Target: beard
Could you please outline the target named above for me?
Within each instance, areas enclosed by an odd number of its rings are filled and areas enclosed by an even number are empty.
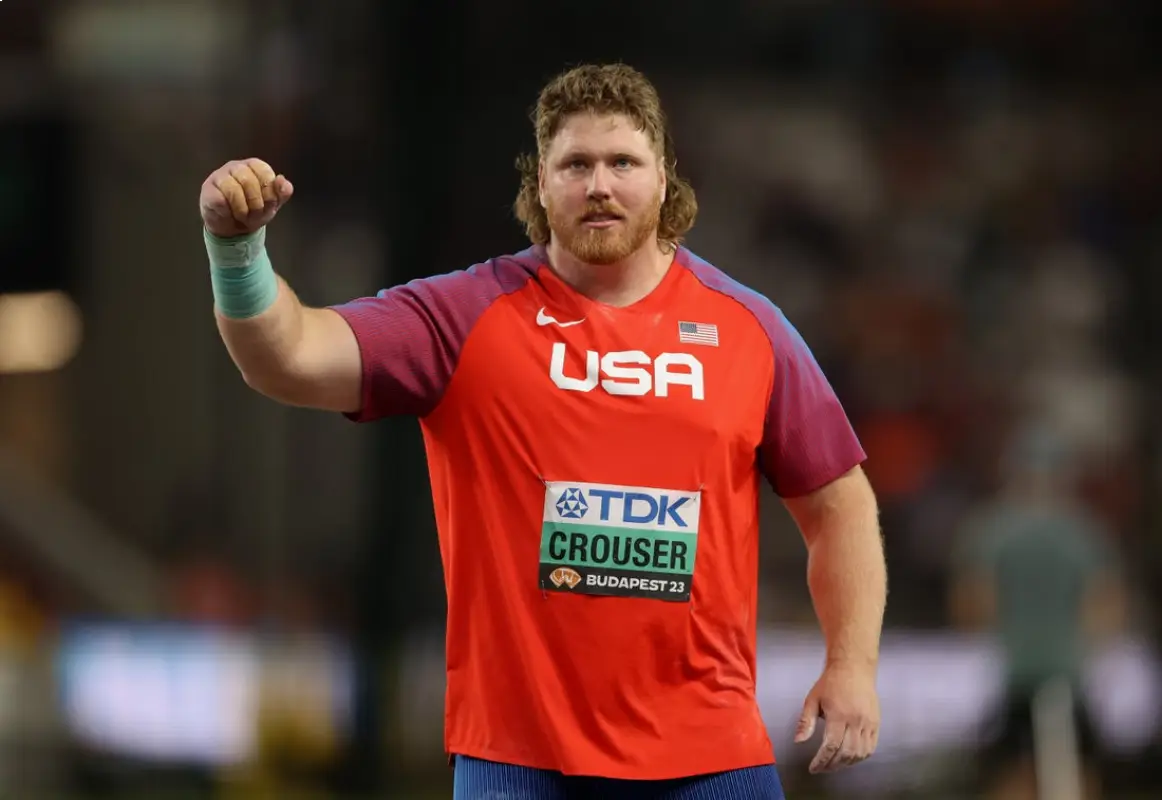
[[[660,189],[647,208],[633,217],[611,203],[591,204],[580,217],[572,217],[562,212],[549,201],[546,210],[551,231],[566,250],[583,263],[598,265],[607,265],[619,262],[638,250],[649,240],[656,239],[660,219],[661,195]],[[584,218],[594,214],[610,214],[620,218],[620,223],[605,229],[585,227]]]

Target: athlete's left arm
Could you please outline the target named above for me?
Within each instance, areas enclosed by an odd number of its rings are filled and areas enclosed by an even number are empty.
[[[829,663],[854,662],[876,663],[886,590],[886,571],[875,496],[861,466],[866,456],[840,401],[806,342],[778,308],[765,306],[760,317],[771,341],[773,359],[770,395],[759,453],[759,465],[797,523],[809,549],[808,582],[827,643]]]
[[[760,308],[760,318],[770,339],[774,356],[770,396],[758,458],[762,470],[798,524],[809,550],[808,582],[827,645],[827,665],[806,699],[795,739],[799,742],[810,740],[820,716],[825,720],[823,741],[810,766],[812,772],[831,770],[866,759],[876,748],[879,726],[879,708],[875,680],[886,591],[886,571],[875,498],[861,466],[866,456],[839,400],[806,343],[778,308]]]
[[[828,665],[849,665],[874,670],[878,662],[879,644],[887,590],[886,566],[874,493],[861,467],[857,466],[839,478],[801,497],[783,499],[800,530],[808,548],[808,584],[826,643]]]

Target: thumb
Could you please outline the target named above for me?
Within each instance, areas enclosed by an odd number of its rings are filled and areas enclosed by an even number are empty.
[[[797,724],[794,740],[796,744],[808,741],[813,735],[820,710],[818,702],[813,694],[808,696],[804,706],[803,712]]]
[[[290,199],[294,192],[294,188],[292,183],[285,176],[280,174],[276,177],[275,184],[276,195],[280,204]]]

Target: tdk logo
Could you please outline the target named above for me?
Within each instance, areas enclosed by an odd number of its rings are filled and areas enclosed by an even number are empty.
[[[682,528],[690,527],[679,513],[681,509],[691,498],[686,496],[674,498],[669,495],[595,488],[591,488],[589,492],[590,498],[600,501],[598,518],[602,522],[619,522],[628,524],[643,525],[654,523],[662,527],[671,526]]]
[[[543,521],[550,530],[581,530],[613,529],[698,534],[702,492],[677,489],[591,483],[573,480],[562,481],[545,481],[546,490]]]
[[[558,514],[564,519],[582,519],[588,510],[588,506],[583,492],[577,488],[568,488],[562,494],[556,505]]]
[[[641,350],[617,351],[603,354],[590,350],[586,351],[586,369],[584,379],[565,375],[566,344],[558,342],[553,345],[550,369],[550,376],[556,386],[567,391],[588,392],[600,386],[609,395],[632,396],[644,396],[651,392],[658,397],[669,397],[671,386],[688,386],[694,400],[704,400],[703,364],[690,353],[662,353],[654,360]]]

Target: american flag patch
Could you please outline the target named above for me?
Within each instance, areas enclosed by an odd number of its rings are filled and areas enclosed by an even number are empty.
[[[680,343],[697,344],[712,346],[719,346],[717,324],[687,322],[678,322],[679,338]]]

